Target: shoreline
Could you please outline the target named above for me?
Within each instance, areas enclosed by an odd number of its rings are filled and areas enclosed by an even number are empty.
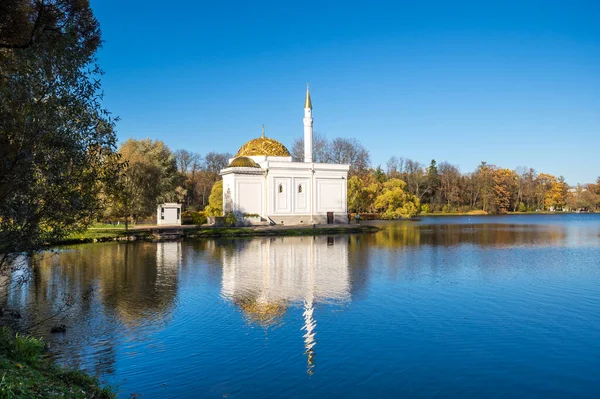
[[[47,243],[46,247],[90,243],[117,241],[134,241],[138,240],[155,241],[162,241],[166,239],[155,236],[152,231],[157,229],[164,230],[179,230],[184,233],[177,239],[223,238],[273,236],[301,236],[337,234],[360,234],[377,232],[381,228],[367,224],[335,224],[333,225],[301,225],[289,226],[285,225],[265,226],[231,227],[221,227],[186,225],[176,226],[165,226],[143,225],[130,227],[127,231],[121,227],[112,227],[90,228],[82,233],[78,233],[57,241]],[[466,216],[477,217],[500,216],[529,215],[557,215],[580,214],[576,212],[558,212],[541,211],[537,212],[509,212],[505,214],[488,214],[472,212],[452,213],[431,213],[418,215],[405,221],[418,221],[426,217],[455,217]],[[383,219],[362,219],[362,223],[381,221],[390,221]]]
[[[91,228],[85,231],[57,241],[48,243],[47,247],[78,244],[117,241],[135,241],[139,240],[154,241],[163,241],[152,233],[152,230],[181,230],[184,234],[178,239],[222,238],[273,236],[309,236],[337,234],[352,234],[373,233],[379,231],[379,227],[363,224],[341,225],[331,225],[281,226],[226,227],[203,227],[190,225],[176,226],[142,226],[131,228],[127,231],[123,228]]]
[[[1,327],[0,332],[0,365],[2,369],[0,392],[0,397],[23,399],[37,397],[51,398],[56,397],[90,399],[116,399],[116,393],[112,386],[103,386],[97,378],[77,368],[69,368],[58,365],[47,354],[47,349],[44,341],[26,334],[17,333],[6,327]]]

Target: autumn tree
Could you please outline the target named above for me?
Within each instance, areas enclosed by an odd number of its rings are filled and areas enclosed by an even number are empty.
[[[509,169],[494,169],[492,172],[493,185],[492,190],[493,194],[490,201],[489,207],[489,211],[493,213],[507,213],[511,208],[511,203],[515,200],[514,195],[517,186],[516,177],[516,173]]]
[[[113,215],[127,218],[132,217],[135,222],[142,218],[153,216],[159,203],[166,202],[181,202],[186,192],[181,187],[184,178],[178,171],[175,157],[168,147],[162,141],[146,139],[140,140],[129,139],[119,147],[119,152],[122,158],[127,164],[120,181],[121,192],[113,197]]]
[[[372,212],[374,208],[375,199],[380,192],[382,187],[381,182],[377,181],[374,175],[363,178],[359,178],[358,176],[353,176],[348,179],[347,195],[348,199],[348,210],[351,212]]]
[[[100,76],[102,72],[96,62],[96,53],[101,43],[100,29],[87,0],[2,0],[0,7],[0,254],[15,251],[33,251],[49,240],[59,239],[90,224],[102,209],[102,189],[116,177],[119,163],[115,161],[116,138],[114,131],[114,122],[101,104]]]
[[[220,180],[213,184],[207,207],[205,208],[205,212],[207,216],[223,216],[223,182],[224,181]]]
[[[403,181],[398,179],[391,179],[384,183],[381,194],[375,199],[375,207],[377,211],[381,213],[383,219],[390,219],[409,218],[419,213],[420,203],[418,197],[409,193],[405,190],[407,184]]]
[[[546,193],[544,201],[546,209],[559,210],[563,210],[567,204],[568,186],[562,176],[557,179],[556,178],[552,180]]]

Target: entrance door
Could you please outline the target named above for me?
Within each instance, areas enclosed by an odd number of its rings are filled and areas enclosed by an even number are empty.
[[[332,212],[327,212],[327,224],[333,224],[334,220],[334,213]]]

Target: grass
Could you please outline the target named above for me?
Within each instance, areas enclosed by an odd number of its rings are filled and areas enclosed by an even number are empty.
[[[14,333],[9,329],[5,327],[0,330],[0,399],[69,398],[111,399],[117,397],[111,388],[102,388],[97,378],[90,376],[82,371],[60,367],[56,365],[45,356],[45,345],[42,340],[34,337]]]
[[[341,234],[371,232],[377,231],[378,227],[363,225],[353,226],[335,227],[319,227],[313,228],[309,226],[303,227],[280,227],[269,229],[255,229],[247,227],[228,227],[218,228],[210,227],[206,228],[188,229],[184,230],[185,238],[194,238],[250,236],[304,236],[330,234]],[[126,232],[124,228],[111,228],[107,229],[101,228],[92,228],[83,232],[73,234],[66,238],[55,242],[48,243],[49,246],[64,245],[95,242],[110,241],[132,237],[136,239],[153,239],[150,228],[131,230]]]

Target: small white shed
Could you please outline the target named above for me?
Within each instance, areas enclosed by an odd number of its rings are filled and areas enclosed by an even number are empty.
[[[177,203],[164,203],[157,206],[157,225],[181,225],[181,209],[182,205]]]

